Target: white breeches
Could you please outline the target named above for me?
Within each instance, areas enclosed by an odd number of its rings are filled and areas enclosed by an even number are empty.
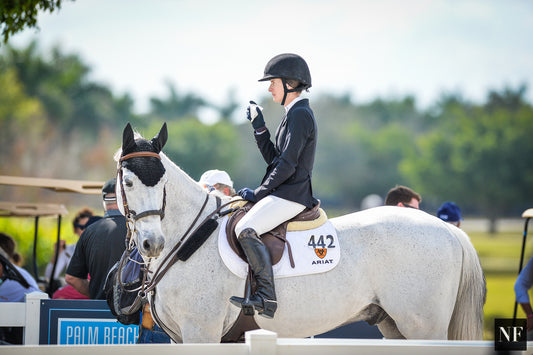
[[[251,228],[259,235],[261,235],[271,230],[282,223],[294,217],[305,209],[305,206],[298,203],[270,195],[268,195],[255,204],[250,210],[237,224],[235,228],[236,235],[239,236],[244,229]]]

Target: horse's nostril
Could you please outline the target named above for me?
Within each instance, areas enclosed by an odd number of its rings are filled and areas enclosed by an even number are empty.
[[[146,239],[143,243],[143,246],[145,250],[149,250],[150,248],[150,244]]]

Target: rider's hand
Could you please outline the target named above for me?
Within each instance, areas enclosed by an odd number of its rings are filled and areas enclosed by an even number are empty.
[[[252,125],[255,130],[265,127],[265,123],[262,112],[262,107],[257,105],[254,101],[250,101],[250,104],[247,109],[247,119],[251,121]]]
[[[238,191],[238,195],[239,195],[245,200],[253,202],[256,202],[256,198],[252,189],[246,187]]]

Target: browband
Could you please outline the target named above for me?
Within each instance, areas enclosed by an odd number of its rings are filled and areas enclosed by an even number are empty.
[[[121,162],[128,159],[136,157],[154,157],[159,159],[160,161],[161,159],[161,158],[159,154],[154,152],[148,152],[144,151],[142,152],[137,152],[131,153],[121,157],[119,160],[119,162]]]

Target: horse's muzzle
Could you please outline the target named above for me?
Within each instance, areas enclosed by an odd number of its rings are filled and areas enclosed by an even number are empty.
[[[138,240],[140,241],[139,246],[142,255],[146,257],[158,257],[163,249],[164,247],[164,237],[162,234],[158,234],[147,232],[146,235],[139,236]]]

